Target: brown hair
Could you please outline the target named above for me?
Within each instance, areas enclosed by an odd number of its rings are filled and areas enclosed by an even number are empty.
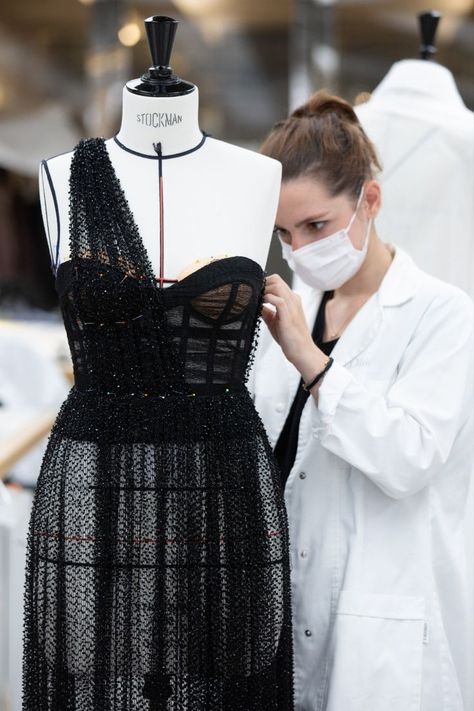
[[[332,196],[346,192],[352,196],[357,197],[365,180],[374,178],[376,172],[382,169],[374,144],[370,141],[350,104],[342,98],[330,94],[325,90],[318,90],[305,103],[293,111],[288,118],[275,123],[260,148],[260,152],[282,162],[282,181],[300,177],[314,177],[322,180]]]

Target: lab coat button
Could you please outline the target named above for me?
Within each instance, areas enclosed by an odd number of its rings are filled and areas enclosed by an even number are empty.
[[[282,412],[284,408],[284,407],[283,403],[278,403],[275,408],[277,412]]]
[[[305,631],[305,635],[308,637],[310,637],[312,634],[311,630],[307,629]]]
[[[308,556],[309,551],[306,549],[302,549],[300,552],[300,556],[303,557],[303,558]]]
[[[299,478],[301,479],[305,479],[306,477],[306,473],[303,471],[299,473]]]

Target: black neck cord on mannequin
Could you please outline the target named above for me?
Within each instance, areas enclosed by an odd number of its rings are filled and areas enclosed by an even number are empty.
[[[191,148],[184,151],[170,154],[161,154],[161,157],[156,155],[152,155],[136,151],[126,146],[117,138],[117,134],[112,137],[117,144],[121,148],[132,154],[142,157],[152,159],[167,159],[180,157],[191,153],[199,149],[204,143],[207,137],[212,137],[211,134],[201,130],[203,136],[199,143],[195,146]],[[153,146],[157,145],[154,142]]]

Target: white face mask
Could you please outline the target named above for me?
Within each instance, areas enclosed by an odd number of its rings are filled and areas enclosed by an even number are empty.
[[[278,235],[282,248],[282,256],[296,274],[308,285],[323,290],[332,290],[339,287],[354,275],[363,263],[367,252],[372,218],[369,219],[363,246],[360,250],[354,247],[348,234],[354,220],[364,192],[363,186],[354,212],[347,227],[331,235],[294,250]]]

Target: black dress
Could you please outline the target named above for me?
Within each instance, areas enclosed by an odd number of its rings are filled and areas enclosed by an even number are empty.
[[[302,388],[302,379],[300,379],[296,393],[285,422],[274,449],[274,453],[276,457],[281,471],[282,485],[284,487],[295,460],[297,448],[300,421],[302,412],[310,393]],[[325,307],[327,302],[333,295],[333,291],[327,291],[323,293],[315,319],[312,331],[312,337],[317,346],[328,356],[331,352],[339,339],[323,341],[325,322]]]
[[[266,272],[252,259],[237,255],[215,260],[170,286],[159,286],[102,137],[81,140],[74,149],[70,179],[70,257],[56,271],[56,285],[74,367],[75,382],[60,409],[49,438],[35,492],[27,540],[23,672],[23,711],[291,711],[293,707],[293,672],[288,527],[279,470],[262,423],[245,385],[256,348]],[[161,176],[165,158],[185,155],[158,156]]]

